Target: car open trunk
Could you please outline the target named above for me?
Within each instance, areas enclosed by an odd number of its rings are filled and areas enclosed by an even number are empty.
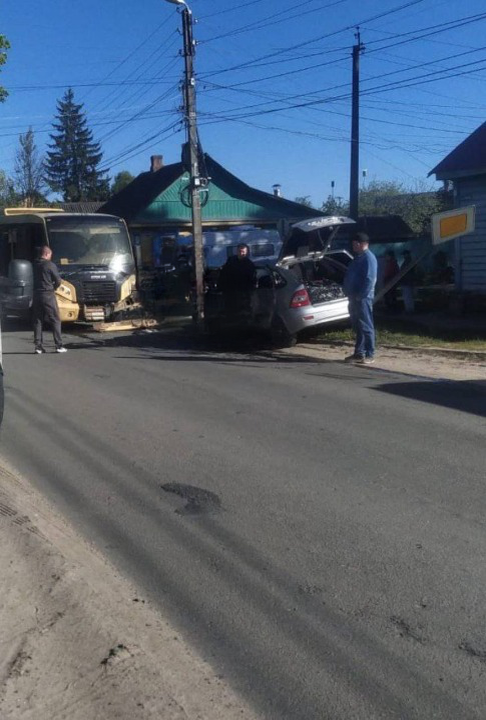
[[[331,251],[326,254],[320,253],[315,253],[299,259],[294,258],[281,261],[279,265],[291,271],[307,290],[311,303],[315,306],[335,300],[340,300],[345,297],[342,287],[346,269],[353,256],[345,251],[340,251]]]
[[[278,265],[293,272],[297,278],[306,287],[312,305],[316,306],[336,300],[342,300],[345,296],[342,288],[345,271],[352,257],[346,250],[334,251],[330,249],[333,239],[342,225],[349,225],[355,222],[349,218],[343,217],[321,217],[294,225],[291,232],[282,245]]]

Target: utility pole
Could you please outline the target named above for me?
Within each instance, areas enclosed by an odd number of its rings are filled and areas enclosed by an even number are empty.
[[[360,32],[358,27],[355,36],[358,43],[353,46],[352,55],[352,115],[351,138],[350,188],[350,217],[355,220],[358,220],[359,210],[359,76],[360,54],[364,51],[365,47],[361,42]]]
[[[182,15],[183,40],[184,46],[183,52],[185,64],[185,71],[183,91],[184,109],[187,142],[183,152],[183,163],[187,159],[190,175],[190,190],[192,221],[192,230],[194,250],[194,265],[196,284],[196,310],[195,317],[198,330],[203,330],[204,324],[204,269],[202,223],[200,190],[206,188],[208,180],[200,176],[199,163],[199,142],[197,128],[196,101],[196,86],[194,70],[195,42],[193,38],[193,18],[191,10],[183,0],[167,0],[174,4],[183,6]]]

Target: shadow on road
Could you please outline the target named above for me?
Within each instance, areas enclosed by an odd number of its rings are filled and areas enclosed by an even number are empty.
[[[372,389],[400,397],[436,405],[480,416],[486,417],[486,380],[460,381],[435,381],[396,382],[383,384]]]
[[[259,337],[227,338],[223,339],[204,336],[200,337],[194,334],[177,330],[168,330],[161,332],[136,332],[124,335],[105,335],[95,336],[91,333],[79,333],[66,336],[65,346],[71,350],[102,350],[108,348],[117,348],[142,352],[135,357],[139,359],[168,361],[211,362],[217,361],[232,362],[259,362],[302,363],[329,362],[301,356],[288,356],[281,353]],[[135,356],[117,354],[117,358],[131,359]]]

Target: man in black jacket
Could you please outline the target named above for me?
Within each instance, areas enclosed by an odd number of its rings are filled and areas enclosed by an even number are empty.
[[[43,322],[48,322],[51,326],[57,353],[64,353],[68,350],[63,347],[61,335],[61,323],[55,294],[55,290],[60,286],[62,281],[57,267],[52,261],[52,250],[47,246],[43,246],[37,249],[38,256],[33,265],[34,286],[33,301],[34,341],[36,354],[41,354],[45,352],[43,345]]]
[[[251,304],[252,292],[256,286],[256,267],[249,257],[249,247],[245,244],[239,244],[237,247],[237,255],[229,257],[221,271],[218,282],[218,289],[223,292],[225,300],[226,313],[230,315],[234,313],[251,313],[252,302]]]

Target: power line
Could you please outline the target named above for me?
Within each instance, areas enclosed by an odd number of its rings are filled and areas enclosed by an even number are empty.
[[[161,95],[157,97],[154,101],[147,105],[136,113],[136,114],[125,120],[116,128],[100,138],[98,142],[104,142],[110,139],[115,135],[119,133],[126,125],[132,122],[152,109],[156,105],[160,102],[167,98],[176,88],[177,90],[177,85],[173,86]]]
[[[98,142],[104,142],[111,139],[120,133],[127,124],[135,120],[145,113],[149,111],[158,103],[170,96],[177,85],[172,84],[168,89],[154,100],[147,104],[130,118],[122,122],[115,128],[101,138]],[[128,103],[138,100],[148,93],[153,88],[149,87],[148,88],[139,90],[129,95],[117,108],[118,112],[127,109]],[[173,65],[172,57],[162,70],[162,75],[159,76],[159,80],[166,76],[168,71]],[[131,73],[132,75],[150,60],[154,53],[152,53],[136,70]],[[155,62],[159,62],[157,57],[147,69],[151,68]],[[105,109],[113,103],[109,102]],[[159,50],[155,51],[160,55]],[[138,75],[137,80],[142,76]],[[164,48],[166,51],[168,48]]]
[[[159,57],[163,55],[167,48],[163,47],[162,52],[159,45],[146,59],[135,68],[126,76],[125,80],[129,80],[131,78],[149,62],[153,56],[157,54]],[[114,90],[106,96],[96,107],[102,106],[102,109],[109,107],[112,103],[110,99],[116,96],[116,90]],[[164,42],[167,42],[173,35],[177,35],[175,30],[169,34]],[[139,80],[141,75],[134,79]],[[174,40],[172,44],[176,41]]]
[[[388,48],[393,47],[422,39],[431,35],[446,31],[450,29],[455,29],[471,23],[486,19],[486,12],[472,16],[466,17],[456,21],[451,21],[419,30],[418,32],[429,31],[421,35],[417,35],[413,37],[405,37],[417,32],[416,30],[405,33],[395,35],[395,38],[403,38],[400,42],[396,42],[379,48],[375,48],[367,51],[367,54],[378,52]],[[335,60],[286,71],[276,74],[237,83],[233,83],[232,87],[237,87],[250,84],[253,84],[286,76],[329,65],[337,62]],[[318,54],[323,54],[337,52],[337,50],[327,50]],[[371,43],[367,43],[367,47],[374,42],[384,42],[382,41],[371,41]],[[213,74],[221,74],[217,72]],[[210,77],[214,76],[211,73]]]
[[[473,23],[486,19],[486,13],[481,13],[474,15],[422,29],[421,32],[430,30],[432,32],[423,32],[425,34],[406,39],[408,38],[404,37],[413,34],[416,30],[394,36],[396,37],[402,37],[405,39],[381,47],[368,50],[368,54],[381,51],[389,48],[393,48],[410,42],[415,41],[441,33],[451,29],[456,29],[464,26]],[[383,41],[378,40],[376,41],[371,41],[369,44]]]
[[[174,110],[167,110],[165,111],[161,111],[157,113],[153,113],[149,115],[145,114],[143,117],[139,117],[131,119],[125,121],[126,123],[138,121],[143,121],[147,119],[162,117],[173,114]],[[94,123],[89,127],[100,127],[115,124],[119,122],[117,118],[116,120],[106,121]],[[16,132],[4,133],[0,133],[0,137],[18,137],[19,131],[17,130]],[[34,130],[35,134],[49,134],[53,131],[50,129],[43,129],[42,128]],[[23,129],[26,126],[22,126]]]
[[[198,15],[198,20],[215,17],[231,12],[243,9],[249,6],[263,2],[265,0],[250,0],[249,2],[230,8],[213,13],[204,15]]]
[[[486,19],[486,13],[481,13],[453,20],[404,33],[394,34],[389,34],[391,39],[404,38],[402,41],[376,48],[369,49],[370,45],[385,42],[384,40],[372,40],[367,42],[367,54],[378,52],[386,49],[422,39],[452,29],[456,29],[471,23]],[[157,77],[145,80],[123,80],[110,82],[98,81],[79,83],[67,83],[31,85],[10,85],[8,89],[23,92],[39,90],[62,89],[67,87],[76,88],[118,87],[123,86],[156,84],[161,80]],[[236,86],[253,83],[276,78],[295,73],[324,66],[322,63],[295,70],[233,84]],[[341,47],[312,53],[312,56],[326,54],[348,50],[348,46]],[[146,60],[127,76],[127,79],[147,63],[155,53],[160,53],[160,48],[156,48]],[[136,52],[134,51],[118,64],[118,68]],[[308,53],[291,60],[308,59]],[[200,76],[219,74],[219,70],[214,73],[208,71]],[[419,35],[406,39],[406,37],[418,32],[423,32],[423,35]],[[105,76],[106,80],[114,71]],[[262,0],[252,0],[251,4]],[[152,65],[158,62],[159,57]],[[232,68],[221,71],[226,72]],[[223,12],[239,8],[233,8]],[[374,31],[372,27],[367,29]],[[165,46],[162,50],[168,50]],[[281,59],[275,62],[281,63]],[[268,65],[262,63],[262,67]],[[167,79],[167,83],[172,82]]]
[[[138,80],[130,81],[124,80],[105,83],[92,82],[88,83],[66,83],[49,85],[15,86],[9,86],[8,90],[25,91],[47,90],[56,89],[65,89],[67,86],[73,89],[77,88],[92,87],[109,87],[132,86],[164,84],[168,84],[173,81],[169,80],[162,83],[160,78],[156,77],[146,80]]]
[[[261,78],[254,79],[231,84],[233,88],[245,85],[258,83],[263,81],[276,79],[294,74],[296,74],[310,70],[336,64],[337,61],[335,59],[316,64],[279,73]],[[329,54],[339,51],[335,50],[328,51]],[[343,56],[342,60],[347,59]],[[344,49],[349,50],[349,47]]]
[[[479,13],[474,15],[468,16],[422,28],[412,30],[405,33],[400,33],[390,34],[389,40],[394,40],[398,38],[405,38],[410,35],[414,36],[409,39],[405,39],[401,42],[397,43],[394,42],[390,45],[369,50],[371,44],[387,42],[383,39],[372,40],[367,41],[367,54],[376,52],[410,42],[427,38],[433,35],[462,27],[475,22],[478,22],[486,18],[486,13]],[[306,59],[328,53],[328,50],[319,50],[293,59]],[[251,67],[261,67],[272,64],[280,63],[281,59],[271,62],[258,65],[254,65]],[[374,28],[364,28],[370,31],[374,31]],[[414,35],[417,33],[424,33],[421,35]],[[347,47],[335,49],[347,49]],[[359,27],[363,28],[362,24]],[[259,81],[258,78],[255,82]]]
[[[127,62],[143,47],[145,47],[149,40],[151,40],[160,30],[163,27],[169,22],[170,18],[168,16],[138,45],[124,58],[102,79],[102,83],[110,77],[121,67]],[[85,101],[86,97],[90,94],[91,90],[83,97],[83,102]]]
[[[445,132],[463,134],[463,130],[445,129],[399,122],[378,118],[372,118],[364,115],[360,115],[363,120],[401,127],[424,130],[428,130],[432,132]],[[340,111],[321,108],[310,108],[312,109],[327,113],[349,118],[349,112],[338,112]],[[270,94],[247,90],[234,90],[237,92],[241,92],[252,95],[256,95],[264,98],[268,98],[272,99]],[[285,102],[285,98],[277,98],[276,101],[281,102]],[[281,109],[286,111],[287,107]]]
[[[440,70],[422,75],[413,78],[394,81],[390,83],[362,90],[361,93],[363,95],[386,91],[419,85],[429,82],[458,76],[458,74],[449,75],[431,80],[426,79],[452,70],[473,66],[485,61],[482,59],[471,63],[461,64],[444,70]],[[349,92],[343,95],[323,98],[319,98],[315,100],[287,105],[287,107],[298,108],[308,107],[338,100],[349,98]],[[404,70],[399,70],[366,79],[366,82],[376,79],[381,78],[402,72]],[[261,108],[257,114],[267,114],[275,112],[279,112],[282,108],[271,108],[263,110]],[[341,84],[326,89],[313,92],[307,95],[315,95],[321,92],[327,92],[331,90],[345,87]],[[260,108],[266,103],[258,103],[252,105],[240,107],[240,110],[249,110],[255,108]],[[301,93],[287,97],[287,101],[298,97],[303,97]],[[431,63],[422,63],[414,69],[426,66]],[[231,90],[233,86],[220,86]],[[476,72],[484,68],[480,68],[477,70],[472,70],[468,72]],[[283,100],[276,100],[275,102],[287,102]],[[483,51],[486,47],[480,49]],[[452,57],[458,57],[457,54]]]
[[[274,125],[270,126],[239,118],[221,115],[214,113],[202,113],[200,114],[212,119],[200,124],[205,125],[215,124],[228,121],[243,124],[261,129],[282,132],[293,135],[304,136],[315,138],[321,140],[333,142],[342,142],[349,144],[350,140],[349,137],[327,137],[317,133],[312,132],[279,127]],[[368,140],[363,140],[362,144],[378,148],[383,150],[396,149],[405,149],[396,143],[391,146],[372,142]],[[428,148],[421,146],[416,150],[424,151]]]
[[[373,118],[366,115],[361,117],[368,122],[379,123],[383,123],[387,125],[396,126],[401,128],[423,130],[435,133],[434,139],[436,139],[438,133],[446,133],[450,132],[450,128],[445,129],[442,127],[437,128],[428,126],[413,125],[409,123],[404,123],[387,120],[383,118]],[[313,110],[330,115],[335,115],[349,119],[349,111],[340,111],[327,108],[312,108]],[[381,134],[371,133],[367,126],[366,135],[369,138],[373,137],[380,138],[385,137]],[[314,122],[306,117],[305,123],[322,127],[322,121]],[[452,131],[458,134],[464,135],[464,125],[462,127]],[[279,117],[287,117],[295,121],[295,118],[282,112]],[[402,132],[402,136],[408,139],[412,137],[409,132],[405,137]],[[421,139],[425,137],[422,131],[419,136]],[[335,127],[328,126],[332,129],[338,131]],[[439,122],[435,117],[436,124]],[[225,98],[226,103],[230,101]],[[252,91],[242,91],[247,93]],[[254,93],[259,95],[262,93]]]
[[[219,74],[251,66],[257,61],[279,56],[295,49],[299,49],[305,46],[342,33],[346,31],[354,29],[357,25],[361,26],[364,23],[370,22],[395,13],[414,5],[419,4],[425,0],[409,0],[409,1],[397,7],[362,20],[356,21],[349,25],[327,34],[318,36],[308,40],[259,57],[259,58],[222,70],[211,73],[206,73],[212,75]]]
[[[133,103],[134,101],[138,101],[145,96],[151,91],[153,86],[148,85],[145,89],[143,87],[130,94],[125,98],[120,105],[116,106],[117,112],[124,111],[129,107],[129,103]],[[167,76],[167,71],[173,67],[173,59],[171,58],[161,71],[162,75],[157,76],[158,82],[154,83],[154,86],[164,85],[165,83],[159,81]],[[170,83],[172,88],[174,84],[174,79],[173,78]]]
[[[232,37],[239,34],[260,29],[296,18],[299,18],[305,15],[321,11],[348,1],[349,0],[334,0],[334,1],[318,8],[314,8],[303,11],[301,2],[291,6],[287,9],[260,19],[248,24],[202,41],[201,42],[205,44],[216,40],[228,37]],[[277,18],[297,8],[301,9],[298,13],[279,20]],[[311,3],[317,0],[310,0]]]
[[[181,121],[179,120],[176,122],[172,123],[161,131],[159,131],[146,140],[130,147],[129,151],[122,152],[107,160],[102,163],[101,171],[106,171],[137,155],[141,154],[148,145],[155,140],[162,139],[162,136],[167,133],[176,134],[179,130],[171,133],[177,126],[181,125]]]

